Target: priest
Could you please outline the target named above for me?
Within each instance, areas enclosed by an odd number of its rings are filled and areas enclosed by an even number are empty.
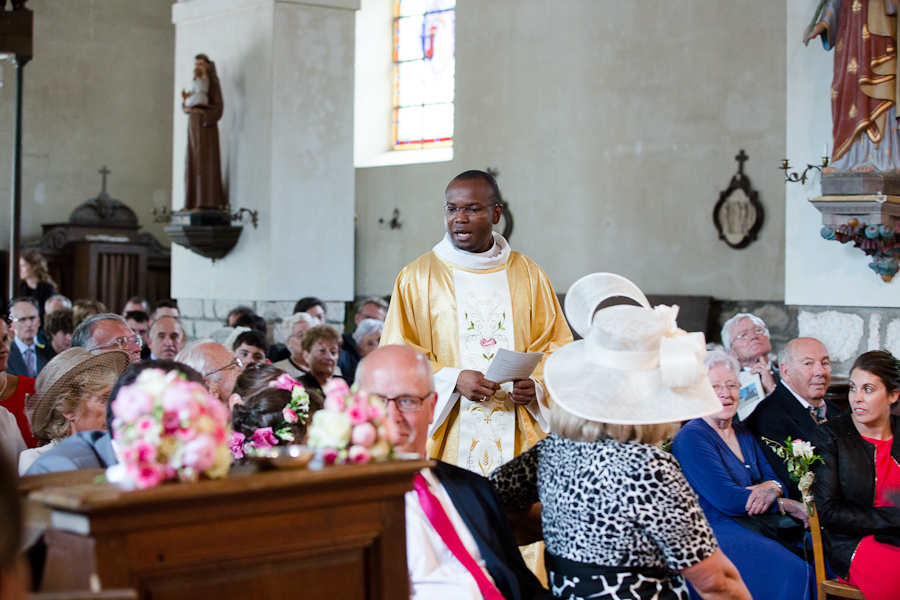
[[[404,268],[396,281],[380,345],[408,344],[422,351],[431,360],[438,396],[427,448],[430,456],[486,476],[491,471],[541,440],[549,429],[549,399],[541,382],[542,366],[551,353],[573,339],[555,293],[545,273],[529,258],[511,249],[507,241],[492,229],[502,215],[499,186],[490,174],[480,171],[467,171],[452,179],[445,192],[446,235],[433,249]],[[499,348],[523,352],[545,353],[531,377],[500,385],[483,377]]]

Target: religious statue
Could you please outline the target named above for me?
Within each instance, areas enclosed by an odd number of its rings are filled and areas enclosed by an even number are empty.
[[[195,58],[194,78],[190,93],[186,90],[182,92],[184,112],[189,115],[188,140],[185,175],[186,189],[184,210],[220,210],[227,205],[221,174],[219,139],[217,123],[223,114],[223,103],[221,91],[214,63],[204,54],[198,54]]]
[[[831,89],[833,128],[833,148],[830,166],[836,171],[886,172],[900,170],[900,144],[896,108],[899,87],[897,52],[898,31],[897,26],[898,3],[891,0],[822,0],[810,26],[804,33],[804,43],[820,35],[826,50],[834,50],[834,71]]]

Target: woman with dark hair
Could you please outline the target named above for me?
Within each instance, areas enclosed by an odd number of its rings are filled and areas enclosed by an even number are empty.
[[[232,393],[228,400],[228,406],[233,411],[235,406],[243,404],[246,399],[254,395],[267,388],[270,382],[274,381],[281,375],[285,373],[285,371],[275,366],[264,363],[256,363],[247,365],[237,379]]]
[[[37,301],[41,318],[44,316],[44,302],[56,293],[56,284],[49,274],[47,262],[39,251],[29,250],[22,253],[19,260],[19,275],[20,281],[19,296],[30,296]]]
[[[891,415],[891,408],[900,400],[900,362],[887,351],[871,351],[858,356],[850,372],[850,413],[828,421],[815,429],[810,440],[824,461],[813,466],[817,478],[812,487],[823,533],[825,552],[833,569],[844,581],[857,586],[868,600],[896,599],[900,581],[900,515],[900,509],[886,496],[900,488],[900,417]]]

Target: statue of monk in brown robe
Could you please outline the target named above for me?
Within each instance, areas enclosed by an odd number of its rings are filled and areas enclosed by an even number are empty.
[[[228,204],[224,192],[221,174],[219,139],[217,123],[223,114],[223,103],[221,91],[214,63],[204,54],[200,54],[195,57],[194,81],[193,92],[182,92],[184,101],[183,110],[189,115],[188,134],[188,143],[185,174],[186,190],[184,210],[199,210],[222,209]]]

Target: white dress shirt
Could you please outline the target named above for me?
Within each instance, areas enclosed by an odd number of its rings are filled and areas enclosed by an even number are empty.
[[[411,598],[416,600],[479,599],[483,597],[474,578],[462,563],[454,556],[430,522],[420,506],[417,491],[406,492],[405,499],[407,556]],[[429,491],[439,500],[465,548],[481,568],[488,580],[493,582],[475,541],[443,487],[430,469],[423,469],[421,473],[427,482]]]

